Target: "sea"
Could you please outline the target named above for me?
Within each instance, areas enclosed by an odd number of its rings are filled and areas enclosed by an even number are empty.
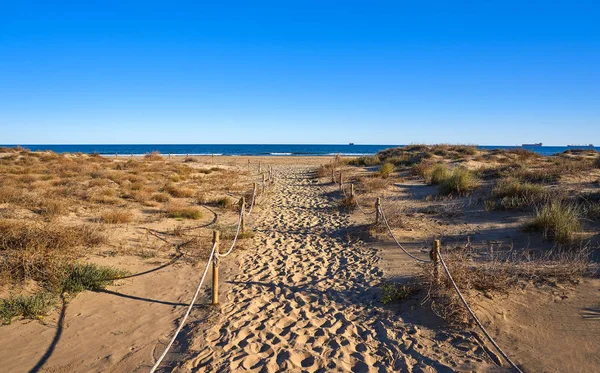
[[[162,154],[183,155],[213,155],[236,156],[329,156],[339,154],[345,156],[373,155],[382,150],[395,147],[400,147],[405,145],[385,145],[343,144],[322,145],[310,144],[305,145],[299,144],[80,144],[58,145],[28,144],[14,145],[0,145],[4,147],[14,147],[18,146],[35,151],[52,151],[58,153],[97,153],[103,155],[142,155],[156,151]],[[505,146],[483,145],[477,147],[481,149],[506,149],[523,148],[544,155],[551,155],[574,149],[593,149],[600,152],[600,147],[583,146],[579,147],[555,146]]]

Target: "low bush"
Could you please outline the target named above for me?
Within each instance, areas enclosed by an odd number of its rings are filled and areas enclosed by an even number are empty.
[[[346,161],[346,164],[354,166],[358,166],[367,167],[378,165],[382,162],[381,161],[377,156],[360,156],[362,157],[354,158],[350,159]]]
[[[458,167],[453,170],[449,177],[445,179],[439,184],[439,188],[441,193],[447,195],[455,194],[462,195],[467,194],[471,192],[477,188],[478,184],[476,179],[473,173],[469,170],[463,167]]]
[[[387,304],[395,302],[399,302],[405,300],[412,295],[416,293],[419,290],[414,286],[407,285],[390,282],[385,282],[381,287],[382,294],[381,295],[381,300],[383,304]]]
[[[199,207],[191,206],[183,206],[175,204],[168,206],[167,210],[167,214],[169,218],[183,219],[192,219],[196,220],[202,218],[202,212]]]
[[[429,183],[434,185],[438,185],[442,183],[448,179],[451,175],[451,173],[447,166],[447,165],[440,163],[434,166],[431,171],[430,176]]]
[[[499,180],[492,192],[492,198],[496,199],[494,208],[509,210],[512,209],[521,209],[530,207],[540,203],[549,198],[550,194],[543,186],[526,182],[523,182],[518,179],[510,178]]]
[[[122,224],[129,223],[133,221],[133,215],[130,211],[126,210],[111,210],[105,212],[100,215],[100,220],[102,223],[113,224]]]
[[[14,318],[20,316],[25,318],[34,319],[49,313],[56,303],[56,296],[49,292],[43,291],[32,295],[21,295],[15,296],[11,295],[8,299],[0,299],[0,319],[3,324],[10,324]]]
[[[111,267],[102,266],[94,264],[81,264],[79,263],[72,266],[63,280],[61,290],[68,293],[78,293],[87,290],[100,290],[113,283],[117,279],[122,277],[128,275],[128,272]]]
[[[394,172],[395,168],[395,166],[391,163],[387,162],[382,165],[381,166],[379,170],[379,175],[384,178],[388,178]]]
[[[576,205],[557,199],[548,202],[536,211],[534,219],[526,225],[526,230],[541,232],[546,239],[550,239],[558,243],[565,244],[572,242],[576,233],[581,231],[582,227],[580,219],[581,214],[579,209]]]
[[[172,196],[178,198],[187,198],[192,197],[195,195],[195,191],[192,189],[184,187],[173,185],[175,184],[168,184],[163,187],[163,191],[168,193]]]

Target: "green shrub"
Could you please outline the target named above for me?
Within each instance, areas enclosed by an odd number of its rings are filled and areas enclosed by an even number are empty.
[[[11,295],[8,299],[0,299],[0,319],[3,324],[10,324],[13,318],[20,316],[32,319],[45,315],[53,308],[56,303],[56,297],[54,294],[43,291],[32,295],[23,295],[15,296]]]
[[[500,199],[495,207],[505,209],[518,209],[538,204],[547,198],[549,194],[543,186],[521,181],[517,179],[510,178],[508,179],[501,179],[492,191],[492,198]]]
[[[383,304],[388,304],[394,302],[402,301],[406,299],[417,291],[415,287],[407,285],[388,282],[383,284],[381,288],[382,292],[381,296],[381,300]]]
[[[86,290],[100,290],[113,283],[113,281],[128,274],[128,272],[114,268],[92,264],[81,264],[79,263],[72,266],[62,282],[62,292],[77,293]]]
[[[478,184],[474,175],[471,171],[463,167],[458,167],[453,170],[450,176],[445,179],[439,184],[440,192],[447,195],[456,194],[463,195],[473,191],[478,185]]]
[[[349,165],[358,166],[368,167],[377,165],[381,163],[380,159],[376,156],[361,156],[361,157],[350,159],[345,162]]]
[[[392,163],[386,162],[381,166],[379,170],[379,174],[384,178],[388,178],[394,171],[395,167]]]
[[[199,208],[192,206],[180,206],[175,205],[167,207],[167,211],[168,217],[172,218],[183,219],[192,219],[196,220],[202,218],[202,212]]]
[[[446,165],[442,163],[438,163],[440,164],[435,165],[431,171],[430,180],[430,184],[432,184],[436,185],[440,184],[446,180],[451,176],[451,172],[450,171]]]
[[[582,227],[580,220],[580,212],[577,206],[565,202],[561,200],[554,200],[549,202],[537,210],[535,217],[532,221],[527,224],[526,228],[531,231],[541,232],[546,239],[550,239],[558,243],[566,244],[572,241],[575,233],[581,231]]]

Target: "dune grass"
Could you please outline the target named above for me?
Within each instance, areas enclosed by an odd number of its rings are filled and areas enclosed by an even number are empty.
[[[202,218],[202,212],[200,208],[193,206],[184,206],[176,204],[172,204],[167,207],[167,215],[169,218],[182,219],[189,219],[196,220]]]
[[[440,181],[439,186],[440,193],[447,195],[455,194],[460,195],[468,194],[477,188],[478,184],[477,180],[473,172],[464,167],[457,167],[452,171],[448,177]]]
[[[559,199],[556,199],[549,202],[537,209],[533,220],[526,224],[526,230],[541,232],[546,239],[549,239],[561,244],[567,244],[573,241],[576,233],[582,231],[582,224],[580,220],[581,214],[580,209],[575,205]]]
[[[395,165],[389,162],[385,162],[387,163],[382,164],[379,169],[379,175],[383,178],[387,178],[391,176],[395,169]]]

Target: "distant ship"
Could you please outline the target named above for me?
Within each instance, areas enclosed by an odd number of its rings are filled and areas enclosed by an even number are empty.
[[[543,146],[543,143],[535,143],[529,144],[525,143],[527,144],[522,144],[522,147],[539,147]]]
[[[585,147],[593,148],[594,146],[593,144],[589,144],[587,145],[567,145],[567,147],[572,148],[587,148]]]
[[[354,145],[354,143],[352,142],[350,142],[349,145]]]

